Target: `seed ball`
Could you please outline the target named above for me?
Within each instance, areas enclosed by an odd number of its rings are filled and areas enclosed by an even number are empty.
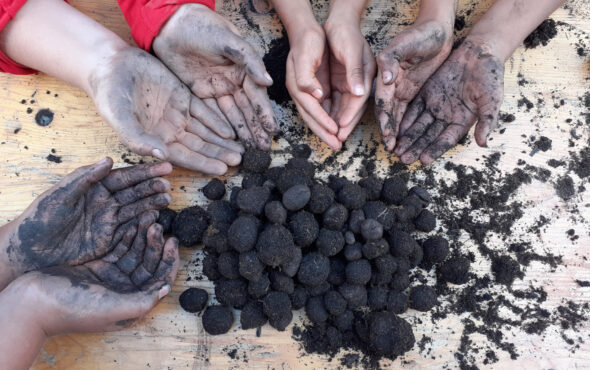
[[[224,197],[226,191],[224,183],[220,180],[216,178],[212,178],[202,189],[203,193],[207,199],[212,200],[218,200]]]
[[[457,257],[452,257],[437,267],[437,275],[442,281],[451,282],[449,283],[460,285],[466,283],[469,279],[469,275],[470,261],[467,257],[459,256]]]
[[[263,310],[263,306],[262,302],[254,301],[249,301],[244,307],[241,312],[240,317],[241,328],[245,330],[249,329],[256,328],[263,326],[267,322],[267,318]]]
[[[208,334],[213,335],[218,335],[227,333],[233,325],[234,320],[233,311],[229,308],[225,306],[209,306],[205,311],[202,317],[202,324],[204,329]]]
[[[229,202],[225,200],[217,200],[210,203],[207,207],[207,211],[209,214],[212,222],[224,223],[231,224],[235,220],[237,216],[236,212]]]
[[[249,251],[240,254],[238,263],[239,267],[239,274],[243,277],[250,281],[259,281],[262,277],[264,270],[264,266],[258,258],[256,251]]]
[[[355,284],[364,285],[368,283],[371,278],[371,272],[372,274],[371,265],[366,259],[355,260],[347,264],[345,269],[346,279],[348,283]]]
[[[362,252],[364,257],[370,260],[377,258],[387,253],[390,249],[389,245],[385,239],[377,239],[379,240],[368,241],[362,245]]]
[[[295,158],[299,158],[308,159],[311,155],[312,151],[310,146],[306,144],[297,144],[292,147],[292,153]]]
[[[248,286],[248,293],[251,297],[256,299],[264,297],[270,289],[270,281],[268,275],[263,273],[261,278],[257,281],[249,281]]]
[[[287,210],[292,211],[297,211],[305,207],[309,200],[310,200],[311,194],[310,188],[306,185],[298,184],[287,190],[283,195],[282,200],[283,204]]]
[[[310,162],[303,158],[299,158],[295,157],[290,159],[285,166],[287,170],[299,170],[303,172],[308,179],[313,179],[315,175],[315,165],[311,162]]]
[[[227,240],[227,235],[230,225],[226,223],[221,223],[215,222],[210,224],[205,233],[203,237],[203,243],[205,247],[209,249],[214,251],[219,254],[229,251],[230,247]]]
[[[367,200],[378,200],[380,197],[383,185],[383,181],[375,176],[371,176],[364,178],[359,181],[359,185],[364,188],[366,192]]]
[[[415,247],[417,244],[411,235],[403,231],[399,230],[390,230],[388,240],[391,250],[391,254],[395,256],[409,256],[413,252]]]
[[[228,279],[236,279],[240,277],[239,262],[238,263],[239,258],[238,254],[232,251],[230,252],[225,252],[219,255],[218,260],[218,269],[221,275]]]
[[[352,284],[348,283],[344,283],[338,287],[338,291],[346,300],[348,305],[348,309],[353,310],[363,307],[367,305],[367,291],[364,285]]]
[[[387,305],[387,310],[392,312],[396,314],[402,314],[407,310],[408,306],[408,297],[404,294],[399,292],[391,291],[388,296]]]
[[[390,208],[384,203],[380,201],[371,201],[366,203],[363,207],[364,215],[366,219],[374,219],[382,225],[385,230],[391,229],[395,222],[395,214],[391,208]]]
[[[431,203],[433,200],[431,196],[426,189],[422,188],[418,186],[413,186],[409,191],[410,195],[415,195],[418,197],[423,201],[427,203]]]
[[[310,297],[315,296],[322,296],[326,293],[332,288],[330,284],[326,281],[325,281],[320,284],[315,286],[306,286],[307,292]]]
[[[375,266],[378,271],[382,273],[391,274],[395,273],[397,270],[397,264],[396,260],[392,255],[388,253],[378,257],[374,260]]]
[[[231,225],[227,233],[228,244],[238,252],[245,252],[251,250],[255,246],[258,236],[258,221],[255,217],[248,215],[244,215],[238,217]]]
[[[314,217],[311,213],[304,211],[299,211],[291,216],[289,223],[289,229],[292,233],[295,244],[300,247],[306,247],[311,245],[317,238],[319,234],[319,225]]]
[[[248,302],[248,284],[247,280],[239,278],[241,279],[220,279],[215,282],[215,295],[217,300],[221,303],[228,306],[236,308],[241,308]]]
[[[264,174],[267,179],[271,181],[276,185],[280,177],[285,170],[285,168],[283,167],[272,167],[268,169],[267,169]]]
[[[341,230],[348,217],[348,211],[343,205],[338,203],[334,203],[325,211],[322,218],[324,227],[329,229],[336,230]]]
[[[291,255],[289,259],[281,265],[282,272],[286,274],[287,276],[292,277],[296,275],[300,265],[302,257],[302,252],[300,248],[291,248]]]
[[[265,315],[268,317],[270,325],[280,331],[284,331],[293,318],[290,296],[283,292],[276,292],[274,291],[267,294],[263,301],[263,307]]]
[[[172,232],[178,239],[181,245],[188,247],[193,247],[200,243],[210,221],[210,216],[204,209],[198,206],[194,206],[185,209],[180,212],[175,219],[172,225]]]
[[[185,311],[193,313],[198,312],[202,310],[206,307],[208,299],[208,294],[205,290],[198,288],[189,288],[181,294],[179,298],[179,302],[181,306]]]
[[[410,307],[416,310],[420,311],[425,312],[429,310],[436,305],[437,301],[436,293],[432,287],[425,285],[420,285],[411,289],[409,296],[409,303]]]
[[[347,261],[354,261],[359,259],[362,258],[362,245],[358,242],[351,245],[346,245],[344,248],[344,256]]]
[[[265,205],[269,199],[270,193],[269,189],[261,186],[255,186],[248,189],[241,190],[238,195],[237,201],[237,205],[240,210],[246,213],[256,215],[260,215],[263,213]]]
[[[297,275],[299,281],[303,284],[311,286],[319,285],[325,281],[330,273],[330,260],[320,253],[312,252],[303,256]]]
[[[448,254],[449,250],[449,244],[447,240],[439,236],[434,236],[427,239],[422,245],[425,259],[431,263],[439,263],[445,260]]]
[[[347,245],[351,245],[355,243],[356,241],[356,239],[354,234],[352,231],[348,230],[349,231],[346,231],[344,235],[345,241]]]
[[[330,273],[327,280],[329,284],[336,286],[340,285],[345,282],[346,278],[345,267],[346,269],[346,264],[340,259],[336,258],[332,258],[330,261]]]
[[[414,224],[418,230],[425,232],[429,232],[433,230],[436,226],[436,218],[434,214],[430,211],[425,209],[421,211],[417,218],[414,220]]]
[[[272,223],[280,224],[281,225],[285,223],[287,219],[287,211],[284,207],[282,203],[278,201],[271,201],[265,205],[265,210],[264,208],[265,215],[268,221]]]
[[[299,184],[304,185],[310,186],[312,182],[301,169],[290,169],[292,170],[285,169],[281,174],[276,183],[277,187],[282,194],[292,187]]]
[[[258,149],[250,149],[243,154],[242,165],[245,170],[249,172],[258,173],[264,173],[269,167],[271,162],[271,158],[269,153]]]
[[[292,307],[294,310],[298,310],[304,307],[305,307],[308,297],[309,296],[306,288],[302,285],[296,285],[293,293],[289,296],[291,300]]]
[[[288,294],[293,294],[295,285],[292,278],[281,272],[277,271],[271,271],[269,276],[271,283],[271,288],[276,291],[284,292]]]
[[[239,193],[242,189],[242,188],[237,186],[233,186],[231,189],[230,198],[229,200],[232,207],[233,208],[237,210],[238,208],[239,210],[237,203],[237,198],[239,194]]]
[[[364,238],[369,241],[377,240],[382,238],[383,234],[383,226],[377,221],[373,219],[365,219],[361,224],[361,233]]]
[[[285,227],[275,224],[267,226],[265,230],[260,233],[256,244],[256,248],[258,252],[258,257],[266,266],[277,267],[287,262],[292,255],[292,251],[291,249],[295,247],[291,233]]]
[[[409,278],[407,274],[402,274],[396,273],[393,277],[393,278],[390,284],[390,288],[394,291],[396,292],[400,292],[408,288],[410,284]]]
[[[367,302],[371,310],[376,311],[380,311],[384,309],[387,305],[387,297],[389,292],[386,288],[379,286],[375,286],[369,288],[367,292]]]
[[[310,212],[316,214],[322,214],[331,206],[334,201],[335,195],[333,191],[328,187],[324,185],[316,184],[311,187],[311,195],[307,207]]]
[[[348,331],[348,330],[352,329],[354,320],[354,315],[351,310],[347,310],[342,313],[342,314],[335,316],[332,320],[334,325],[342,332]]]
[[[360,234],[361,232],[361,225],[362,223],[365,219],[365,215],[363,210],[361,209],[356,209],[351,212],[348,222],[350,231],[351,231],[356,234]]]
[[[366,200],[366,190],[359,185],[351,183],[346,183],[338,192],[338,202],[348,209],[359,209],[365,204]]]
[[[318,251],[328,257],[333,256],[337,254],[344,248],[345,242],[343,234],[339,231],[322,228],[319,232],[318,236],[315,243]]]
[[[340,315],[346,311],[347,303],[340,293],[334,290],[330,290],[323,297],[324,301],[324,305],[326,309],[331,315],[336,316]]]
[[[311,322],[316,324],[321,323],[327,321],[329,315],[325,308],[323,298],[321,297],[310,297],[307,301],[305,308],[306,315]]]
[[[159,215],[157,223],[161,225],[163,234],[169,234],[172,230],[172,225],[177,215],[177,212],[169,208],[165,208],[165,209],[159,211]]]
[[[207,253],[203,259],[202,266],[203,274],[211,281],[215,281],[221,278],[221,274],[219,272],[217,265],[217,256],[211,253]]]
[[[406,182],[401,176],[395,176],[386,179],[383,184],[383,186],[381,194],[381,198],[385,203],[390,204],[399,205],[404,199],[407,196],[408,190]]]

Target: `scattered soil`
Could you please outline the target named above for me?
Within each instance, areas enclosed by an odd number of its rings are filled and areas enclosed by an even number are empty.
[[[289,41],[285,32],[280,37],[271,41],[268,53],[262,58],[267,71],[275,83],[267,89],[269,97],[278,104],[282,104],[291,101],[290,95],[286,87],[285,81],[286,77],[286,63],[290,48]]]
[[[38,111],[35,116],[35,121],[37,125],[45,127],[46,126],[50,125],[52,122],[54,117],[54,113],[49,109],[45,108]],[[28,107],[27,112],[28,113],[32,113],[32,109]],[[30,112],[28,111],[31,110]]]
[[[526,49],[532,49],[537,47],[541,45],[546,46],[552,38],[554,38],[557,34],[557,23],[553,19],[549,18],[542,22],[531,34],[526,37],[524,41],[524,45]]]

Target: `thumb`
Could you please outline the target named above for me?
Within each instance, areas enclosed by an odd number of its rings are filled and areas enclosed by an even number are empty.
[[[91,185],[100,181],[106,177],[110,172],[113,164],[113,159],[107,157],[92,165],[81,167],[65,177],[59,182],[58,187],[66,189],[64,203],[70,204],[77,202],[78,199],[86,193]]]
[[[493,107],[479,110],[478,121],[474,133],[475,139],[478,145],[482,147],[487,147],[487,139],[490,132],[496,128],[498,124],[499,110],[499,105],[494,105]]]
[[[322,87],[322,85],[316,75],[316,73],[319,69],[323,61],[324,50],[320,50],[319,54],[315,57],[306,53],[289,54],[293,62],[293,70],[295,77],[295,83],[298,90],[311,95],[320,102],[329,95],[329,91],[325,91]]]
[[[239,36],[228,30],[227,44],[222,48],[222,55],[236,64],[244,66],[247,74],[258,84],[264,86],[269,86],[273,84],[273,80],[266,70],[265,66],[260,56],[249,43]]]
[[[121,141],[131,150],[137,154],[144,156],[152,156],[164,161],[168,158],[169,154],[167,147],[163,140],[156,136],[145,132],[136,121],[131,124],[126,126],[124,131],[120,132]]]
[[[385,85],[389,85],[394,82],[399,72],[399,62],[396,55],[385,50],[378,55],[377,60],[378,68],[380,72],[382,81]]]
[[[358,96],[362,96],[365,94],[364,79],[363,56],[363,50],[362,46],[359,48],[353,47],[349,48],[348,52],[345,56],[344,64],[346,71],[346,76],[349,90],[353,95]]]

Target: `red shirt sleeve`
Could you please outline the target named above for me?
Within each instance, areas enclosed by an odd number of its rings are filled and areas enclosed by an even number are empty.
[[[157,36],[161,28],[165,23],[181,5],[189,3],[203,4],[215,11],[215,0],[118,0],[119,5],[125,17],[131,28],[132,35],[139,47],[149,52],[154,38]]]
[[[20,9],[26,2],[26,0],[0,0],[0,31],[4,28],[10,20],[12,20]],[[13,74],[31,74],[37,72],[34,70],[16,63],[1,51],[0,52],[0,72],[5,72]]]

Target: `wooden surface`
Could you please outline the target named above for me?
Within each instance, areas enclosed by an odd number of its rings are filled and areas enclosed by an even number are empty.
[[[280,333],[265,325],[259,338],[254,331],[241,331],[238,324],[228,335],[210,337],[203,332],[198,316],[181,311],[177,302],[179,294],[189,286],[203,287],[212,292],[212,286],[206,281],[187,281],[187,277],[198,275],[196,261],[202,257],[200,251],[182,250],[182,268],[171,293],[150,315],[131,328],[118,332],[59,336],[47,342],[34,367],[38,369],[63,368],[98,369],[184,368],[239,368],[246,367],[287,369],[337,366],[320,356],[301,357],[298,344],[290,338],[290,331]],[[91,101],[83,92],[45,75],[19,76],[0,75],[0,225],[14,218],[39,194],[75,168],[110,154],[121,167],[121,156],[127,152],[114,133],[96,112]],[[586,51],[590,51],[590,6],[587,0],[569,1],[569,8],[556,10],[552,18],[569,23],[570,27],[560,27],[558,35],[548,46],[526,51],[519,48],[506,65],[504,112],[516,113],[517,121],[504,125],[505,134],[494,133],[490,148],[478,148],[473,141],[447,155],[434,166],[439,169],[448,161],[478,166],[477,158],[502,150],[502,169],[511,170],[521,158],[534,165],[544,167],[549,159],[567,157],[571,125],[565,119],[582,120],[584,111],[579,98],[589,90],[590,60],[576,53],[576,41],[585,34]],[[526,287],[531,282],[544,286],[548,293],[547,307],[556,307],[564,297],[579,302],[590,302],[590,288],[579,288],[573,279],[590,280],[590,263],[584,257],[590,254],[590,226],[582,220],[590,220],[590,185],[567,204],[557,197],[551,183],[534,182],[520,190],[516,196],[528,205],[524,223],[540,214],[550,214],[552,220],[535,242],[534,248],[564,255],[564,265],[549,275],[547,267],[533,264],[522,281],[517,281],[514,287]],[[516,344],[521,356],[514,362],[504,352],[497,352],[500,360],[493,368],[588,368],[590,363],[589,324],[585,323],[580,335],[588,341],[572,354],[554,330],[543,336],[528,335],[518,331],[505,334]],[[416,368],[457,367],[453,354],[459,344],[461,323],[458,317],[450,317],[435,329],[426,324],[415,326],[417,339],[426,334],[434,338],[430,355],[419,353],[416,348],[390,366]],[[264,53],[268,42],[279,34],[280,25],[273,14],[264,14],[268,6],[261,2],[254,4],[246,2],[243,9],[260,29],[249,28],[237,0],[218,1],[218,8],[240,27],[248,38]],[[366,34],[378,26],[373,20],[390,13],[391,31],[386,25],[382,31],[393,35],[414,18],[417,3],[413,1],[374,0],[363,25]],[[71,0],[73,5],[113,30],[127,41],[131,40],[128,28],[114,0]],[[180,209],[201,199],[198,190],[208,179],[196,174],[176,169],[170,177],[173,186],[173,208]],[[349,150],[371,135],[378,137],[372,114],[368,112],[360,128],[351,136]],[[522,136],[543,134],[553,140],[553,149],[530,156],[530,148]],[[466,18],[468,26],[477,20],[492,1],[460,1],[459,13],[474,9]],[[34,115],[40,108],[48,108],[55,112],[54,122],[46,128],[35,124]],[[527,112],[516,105],[522,94],[532,101],[542,98],[546,104]],[[316,150],[313,157],[320,161],[330,153],[313,138],[307,137]],[[284,127],[302,124],[277,107],[277,113]],[[381,167],[386,168],[392,161],[381,149],[376,153]],[[567,237],[565,231],[574,226],[580,239],[574,244]],[[64,162],[58,164],[45,160],[53,148]],[[248,363],[232,359],[225,353],[235,347],[239,358],[247,357]],[[589,142],[588,125],[576,131],[583,138],[577,142]],[[489,264],[474,263],[475,272],[489,272]],[[315,1],[320,20],[325,14],[326,7]],[[521,87],[517,81],[519,72],[530,82]],[[389,39],[383,36],[377,43],[377,50]],[[562,98],[566,104],[556,109],[552,106]],[[285,145],[285,140],[278,140],[275,149]],[[570,212],[575,206],[579,211],[575,218]],[[230,183],[240,181],[229,176]],[[260,14],[253,13],[248,9],[256,9]],[[576,186],[583,183],[575,178]],[[467,243],[464,248],[475,248]]]

